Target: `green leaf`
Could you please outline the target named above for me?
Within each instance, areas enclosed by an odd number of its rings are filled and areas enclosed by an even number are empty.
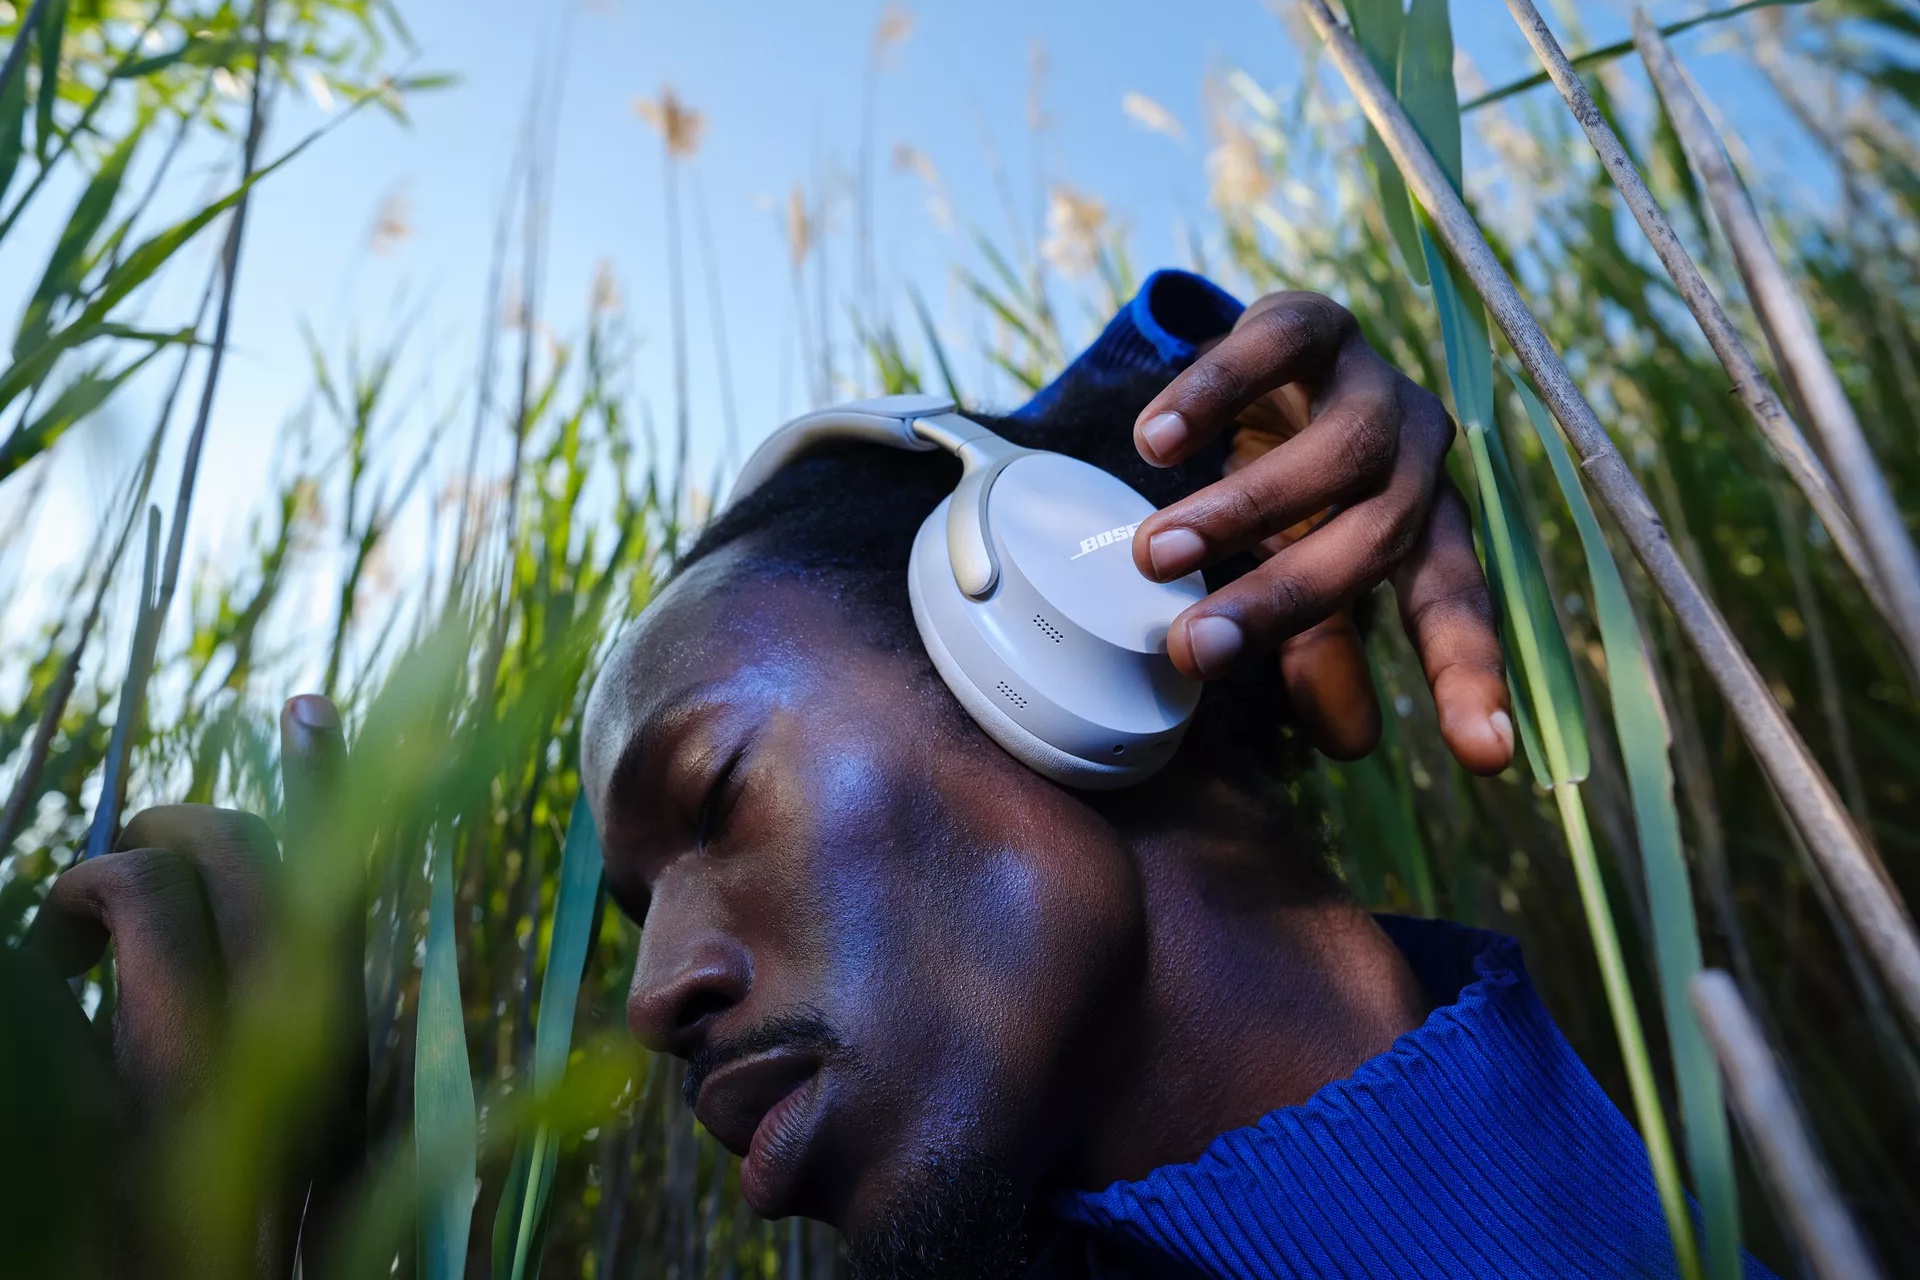
[[[72,381],[38,417],[15,428],[0,445],[0,480],[4,480],[54,444],[70,427],[94,412],[163,348],[157,345],[115,373],[103,375],[100,369],[87,371]]]
[[[1398,169],[1377,131],[1369,124],[1367,130],[1367,151],[1380,199],[1384,220],[1410,274],[1423,286],[1426,282],[1426,266],[1419,247],[1412,200]],[[1402,0],[1349,0],[1347,11],[1357,39],[1384,83],[1395,84],[1404,16]]]
[[[1456,412],[1473,456],[1489,582],[1500,610],[1520,741],[1536,780],[1546,787],[1583,780],[1589,768],[1588,740],[1571,655],[1553,608],[1552,598],[1495,425],[1490,337],[1483,304],[1426,228],[1424,218],[1417,235],[1441,328],[1446,364]],[[1459,190],[1462,178],[1461,128],[1452,68],[1453,49],[1447,0],[1413,0],[1402,29],[1396,80],[1402,105],[1453,185]]]
[[[937,332],[923,298],[917,289],[909,286],[909,295],[925,339],[940,371],[946,395],[957,404],[964,403],[951,367],[946,349]]]
[[[19,360],[47,339],[52,309],[62,299],[76,292],[84,275],[90,247],[117,199],[128,164],[142,137],[147,120],[144,115],[134,122],[125,137],[110,153],[79,198],[26,309],[13,348],[14,359]]]
[[[443,834],[437,839],[433,857],[429,925],[417,1016],[414,1082],[415,1141],[421,1182],[420,1271],[425,1280],[457,1280],[464,1275],[477,1171],[477,1122],[466,1040],[455,939],[450,840]]]
[[[1494,419],[1492,389],[1492,356],[1483,308],[1476,295],[1468,304],[1452,263],[1423,228],[1422,239],[1440,321],[1455,409],[1469,443],[1480,504],[1488,577],[1501,617],[1503,636],[1513,674],[1516,720],[1536,779],[1544,787],[1585,779],[1590,765],[1588,737],[1571,654],[1554,609],[1551,593]]]
[[[1398,59],[1396,96],[1457,192],[1462,187],[1462,155],[1460,117],[1453,71],[1454,50],[1447,0],[1412,0],[1402,27]]]
[[[115,68],[113,76],[118,79],[134,79],[143,78],[180,64],[212,68],[233,68],[243,62],[251,64],[254,58],[255,39],[250,33],[222,36],[192,36],[175,48],[144,58],[127,62]],[[289,51],[283,43],[272,42],[268,51],[269,60],[285,56]]]
[[[536,1098],[550,1098],[565,1076],[582,974],[600,914],[601,852],[583,792],[575,797],[563,852],[535,1036],[533,1083]],[[494,1232],[494,1275],[512,1280],[524,1280],[538,1274],[541,1244],[557,1155],[553,1134],[544,1122],[537,1126],[530,1145],[524,1133],[516,1146],[513,1167],[496,1216]]]
[[[15,74],[9,79],[0,95],[0,196],[4,196],[18,167],[18,163],[24,152],[24,134],[26,101],[26,78],[24,74]]]
[[[36,97],[36,128],[35,143],[36,155],[43,164],[46,160],[53,135],[53,110],[58,97],[60,56],[66,23],[68,0],[51,0],[41,19],[38,31],[38,57],[40,80]]]
[[[1720,1074],[1688,995],[1688,982],[1702,968],[1702,952],[1689,876],[1683,853],[1670,758],[1671,732],[1645,641],[1623,579],[1574,464],[1549,414],[1524,380],[1509,368],[1505,371],[1519,395],[1571,513],[1585,555],[1606,663],[1611,705],[1626,771],[1653,927],[1655,957],[1690,1169],[1704,1213],[1708,1273],[1716,1280],[1737,1280],[1741,1275],[1738,1202]]]
[[[107,332],[107,314],[212,221],[239,202],[251,187],[296,157],[318,136],[316,132],[216,202],[154,236],[133,250],[98,288],[82,314],[0,374],[0,410],[4,410],[17,396],[43,379],[61,354]]]

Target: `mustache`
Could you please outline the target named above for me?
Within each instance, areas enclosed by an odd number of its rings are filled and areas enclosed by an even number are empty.
[[[814,1009],[808,1008],[770,1019],[739,1035],[722,1040],[709,1041],[689,1056],[682,1094],[687,1107],[693,1107],[706,1080],[717,1070],[735,1061],[779,1049],[808,1052],[824,1059],[844,1050],[843,1043],[823,1014]]]

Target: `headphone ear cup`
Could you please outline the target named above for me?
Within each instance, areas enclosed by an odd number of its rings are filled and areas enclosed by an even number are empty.
[[[1000,569],[993,587],[982,599],[969,598],[956,582],[947,535],[951,499],[944,501],[922,522],[909,563],[909,592],[918,629],[936,670],[974,721],[1009,754],[1057,783],[1086,790],[1116,789],[1150,778],[1172,757],[1198,702],[1201,686],[1178,673],[1165,653],[1165,632],[1178,613],[1205,594],[1198,574],[1171,584],[1152,583],[1137,572],[1127,549],[1134,529],[1154,507],[1107,471],[1061,455],[1035,452],[1008,463],[987,495],[986,526]]]
[[[1116,766],[1080,759],[1048,743],[1015,720],[1009,710],[1020,696],[1002,681],[988,694],[964,668],[947,646],[918,592],[910,585],[915,617],[924,644],[938,674],[969,716],[990,738],[1021,764],[1062,785],[1085,790],[1112,790],[1138,780]]]

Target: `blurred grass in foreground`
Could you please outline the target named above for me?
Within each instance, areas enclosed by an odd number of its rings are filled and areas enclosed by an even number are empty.
[[[646,1060],[625,1037],[623,999],[636,930],[566,872],[584,683],[619,622],[642,608],[707,501],[687,470],[686,386],[636,391],[627,379],[628,329],[611,280],[559,327],[504,297],[538,297],[540,234],[510,235],[543,198],[546,117],[535,107],[489,279],[480,373],[459,404],[421,404],[395,395],[396,346],[314,351],[314,408],[286,434],[277,494],[263,504],[248,562],[215,566],[191,585],[186,616],[159,633],[150,712],[131,722],[126,809],[187,798],[252,809],[284,824],[272,723],[284,695],[322,686],[342,703],[353,749],[335,822],[288,851],[289,903],[276,962],[233,1011],[219,1089],[177,1125],[175,1177],[142,1210],[162,1226],[194,1223],[194,1275],[244,1274],[245,1231],[278,1135],[297,1132],[324,1061],[325,951],[343,919],[365,917],[371,1176],[352,1207],[342,1274],[766,1277],[830,1276],[837,1245],[822,1228],[757,1222],[738,1199],[732,1160],[693,1128],[670,1064]],[[1699,576],[1908,893],[1920,887],[1920,717],[1897,648],[1766,448],[1560,105],[1538,92],[1468,113],[1465,191]],[[1914,1046],[1671,621],[1618,541],[1613,548],[1673,743],[1674,788],[1706,962],[1730,969],[1787,1063],[1826,1156],[1892,1273],[1918,1269],[1920,1073]],[[129,331],[104,309],[145,207],[119,188],[115,157],[156,129],[241,131],[214,78],[248,76],[263,45],[243,8],[48,4],[67,20],[58,60],[28,64],[0,93],[0,216],[54,164],[83,165],[92,194],[12,357],[41,376],[0,419],[10,489],[40,485],[63,432],[99,407],[127,362],[206,350],[209,307],[176,329]],[[1920,66],[1920,11],[1908,0],[1861,0],[1747,17],[1727,28],[1840,176],[1833,208],[1759,192],[1904,511],[1920,492]],[[1380,753],[1318,773],[1350,884],[1371,906],[1437,914],[1518,934],[1559,1023],[1630,1115],[1628,1081],[1557,805],[1524,767],[1491,782],[1468,778],[1444,755],[1417,662],[1391,623],[1371,639],[1388,725]],[[873,279],[872,129],[857,154],[853,228],[826,254],[838,184],[795,189],[786,223],[810,396],[933,388],[991,405],[1045,383],[1086,335],[1069,317],[1105,316],[1137,280],[1126,239],[1092,195],[1053,188],[1047,239],[973,231],[976,252],[957,268],[967,311],[939,322],[916,294],[888,300]],[[1280,91],[1236,70],[1214,85],[1213,218],[1189,262],[1242,292],[1319,288],[1351,306],[1375,344],[1428,386],[1454,389],[1427,262],[1344,94],[1314,78]],[[101,606],[108,575],[124,578],[158,446],[137,465],[53,617],[6,620],[23,694],[0,714],[0,753],[18,797],[0,854],[0,934],[18,941],[50,879],[87,843],[134,626]],[[1607,712],[1617,650],[1587,584],[1613,530],[1568,511],[1558,467],[1506,382],[1486,389],[1482,446],[1505,461],[1509,524],[1540,558],[1539,626],[1566,639],[1559,712],[1591,749],[1579,795],[1641,1009],[1661,1007],[1653,876],[1640,872],[1644,823]],[[1638,67],[1608,61],[1588,81],[1721,296],[1741,297],[1668,120],[1641,110]],[[271,8],[264,42],[280,93],[318,73],[378,101],[384,45],[322,37],[390,31],[384,6],[341,2]],[[5,1163],[14,1235],[84,1240],[93,1178],[80,1149],[44,1138]],[[55,1047],[87,1033],[68,1009],[21,1010],[48,1044],[46,1067],[9,1090],[9,1132],[101,1133],[108,1125],[59,1091]],[[664,95],[655,104],[671,211],[699,142],[698,113]],[[1793,1255],[1742,1154],[1741,1221],[1747,1246],[1783,1268]],[[1679,1115],[1662,1019],[1642,1013],[1662,1108]],[[948,334],[979,332],[999,382],[969,387]],[[478,474],[481,440],[510,445],[510,476]],[[685,362],[678,230],[670,339]],[[410,510],[430,529],[425,549],[391,545]],[[114,1000],[109,965],[86,992],[98,1021]],[[911,24],[890,11],[867,71]],[[32,364],[41,343],[84,322],[58,358]],[[88,133],[89,93],[125,93]],[[653,439],[651,406],[670,407],[673,439]],[[49,705],[58,710],[35,763],[35,728]],[[693,242],[710,259],[697,201]],[[60,95],[42,114],[50,64]]]

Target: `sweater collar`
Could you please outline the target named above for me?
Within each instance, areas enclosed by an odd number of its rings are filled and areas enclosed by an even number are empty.
[[[1192,1163],[1160,1167],[1141,1180],[1057,1197],[1050,1207],[1061,1220],[1087,1228],[1097,1252],[1125,1257],[1138,1272],[1250,1277],[1407,1274],[1502,1275],[1671,1274],[1674,1260],[1642,1143],[1560,1034],[1534,992],[1513,939],[1448,923],[1383,916],[1381,922],[1437,1005],[1423,1025],[1301,1105],[1275,1110],[1252,1126],[1222,1134]]]

